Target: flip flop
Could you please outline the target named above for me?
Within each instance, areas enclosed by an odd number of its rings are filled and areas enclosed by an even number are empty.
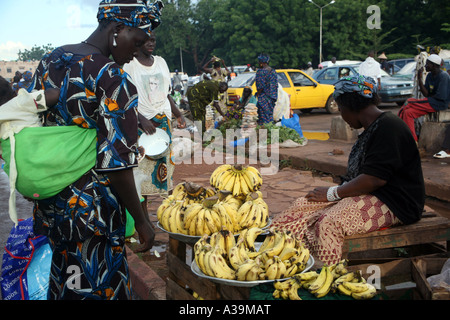
[[[432,157],[439,159],[450,158],[450,155],[444,151],[441,151],[437,153]]]

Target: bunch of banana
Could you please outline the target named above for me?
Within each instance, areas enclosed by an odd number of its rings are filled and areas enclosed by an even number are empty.
[[[358,283],[344,281],[338,287],[340,293],[353,297],[354,299],[361,300],[366,300],[371,299],[376,296],[377,292],[376,288],[373,285],[366,282],[356,282]]]
[[[224,164],[215,169],[210,178],[210,184],[217,190],[226,190],[232,192],[233,196],[245,198],[247,194],[260,189],[263,181],[260,172],[255,167],[251,166],[236,165]]]
[[[283,281],[275,281],[274,284],[275,289],[273,293],[273,297],[278,299],[281,298],[285,300],[302,300],[298,294],[298,290],[302,287],[302,283],[300,281],[297,277],[291,277],[290,279]]]
[[[240,229],[244,229],[254,227],[258,227],[263,228],[268,224],[269,218],[269,211],[267,203],[263,200],[262,195],[260,191],[256,192],[253,192],[248,195],[245,202],[240,206],[237,212],[237,219]]]
[[[219,202],[220,201],[227,204],[232,206],[236,211],[237,212],[243,203],[243,201],[242,199],[238,197],[234,197],[230,191],[222,190],[220,190],[217,194],[219,198]]]
[[[199,248],[195,255],[195,260],[198,266],[203,273],[209,276],[225,279],[235,280],[236,276],[235,270],[229,267],[225,257],[226,254],[224,249],[219,246],[213,247],[208,244]]]
[[[183,220],[184,220],[184,216],[182,208],[183,201],[173,199],[169,200],[166,199],[161,206],[157,209],[157,216],[160,223],[163,228],[167,231],[174,233],[187,234],[186,229],[185,231]]]
[[[188,206],[184,212],[183,226],[187,233],[186,234],[193,236],[203,236],[204,234],[211,235],[223,229],[226,229],[233,233],[237,227],[237,223],[235,221],[235,214],[232,210],[231,207],[227,209],[227,207],[220,203],[217,196],[213,196],[205,199],[200,203],[194,203]]]

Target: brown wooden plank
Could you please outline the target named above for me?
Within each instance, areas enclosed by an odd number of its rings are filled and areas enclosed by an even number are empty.
[[[187,286],[191,289],[199,294],[203,298],[207,300],[214,300],[218,297],[216,285],[212,282],[207,279],[201,278],[197,276],[191,271],[190,266],[178,259],[175,255],[170,252],[167,252],[167,264],[169,268],[169,278],[176,282],[179,286],[183,287]]]
[[[413,259],[412,261],[411,272],[412,278],[416,284],[417,289],[420,293],[422,298],[425,300],[431,300],[431,293],[432,291],[430,286],[425,276],[426,272],[426,264],[425,260],[421,259]]]
[[[356,235],[345,237],[349,239],[364,238],[382,235],[388,235],[392,234],[392,235],[411,232],[419,231],[423,231],[432,229],[432,230],[436,229],[441,230],[450,230],[450,219],[442,217],[428,217],[430,218],[423,219],[418,222],[414,224],[408,225],[391,227],[391,228],[379,231],[376,231],[359,235]]]
[[[166,290],[166,294],[167,300],[197,300],[189,292],[175,282],[169,278],[167,281]]]

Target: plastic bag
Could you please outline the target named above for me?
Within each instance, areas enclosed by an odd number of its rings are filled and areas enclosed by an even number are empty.
[[[273,115],[274,121],[278,121],[282,119],[284,116],[284,118],[288,118],[290,114],[290,98],[287,92],[283,90],[282,86],[279,83],[278,90],[278,98],[276,104],[274,108]]]
[[[33,232],[33,218],[25,220],[19,220],[18,224],[12,228],[11,232],[8,238],[3,256],[2,270],[0,278],[0,283],[3,300],[45,300],[47,297],[52,256],[52,252],[47,238],[43,236],[36,236]]]
[[[288,119],[283,116],[282,121],[281,119],[281,124],[286,127],[291,128],[297,131],[301,138],[305,137],[304,136],[301,127],[299,119],[299,117],[295,112],[293,116],[294,117]]]
[[[429,283],[431,288],[442,288],[450,292],[450,259],[448,259],[443,266],[440,274],[434,275],[427,278],[428,283]]]

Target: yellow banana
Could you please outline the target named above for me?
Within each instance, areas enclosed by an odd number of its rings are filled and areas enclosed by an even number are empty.
[[[240,194],[243,196],[247,196],[247,195],[250,191],[246,182],[244,178],[244,173],[242,172],[240,172],[238,176],[239,176],[240,186]]]
[[[206,268],[205,265],[204,257],[207,251],[207,247],[202,247],[202,248],[198,250],[198,251],[195,255],[195,260],[197,265],[201,271],[205,274],[207,274]]]
[[[243,179],[246,185],[248,190],[249,190],[249,193],[255,191],[255,186],[252,178],[252,174],[247,171],[245,168],[242,174]]]
[[[172,192],[172,194],[177,200],[181,200],[185,197],[186,193],[185,187],[185,183],[184,182],[176,185]]]
[[[333,283],[334,278],[331,272],[330,268],[326,268],[326,279],[322,287],[316,291],[314,292],[313,292],[317,298],[321,298],[328,294],[331,289],[332,281]]]
[[[246,217],[244,217],[244,219],[239,222],[240,227],[243,228],[248,228],[252,227],[254,222],[256,218],[257,212],[257,205],[253,204],[251,208],[251,209]]]
[[[263,252],[269,257],[272,257],[276,255],[278,256],[281,252],[284,246],[285,239],[285,235],[284,233],[279,231],[275,231],[275,242],[271,249],[267,249]]]
[[[214,186],[215,186],[217,190],[225,190],[225,187],[228,183],[233,177],[233,176],[232,172],[227,170],[220,174]]]
[[[342,283],[341,283],[336,287],[338,291],[342,294],[346,295],[347,296],[351,296],[352,294],[352,292],[344,287]]]
[[[205,223],[209,231],[208,235],[209,234],[212,234],[220,230],[221,229],[218,229],[213,219],[210,209],[206,209],[202,212],[204,212],[204,215]]]
[[[162,201],[161,205],[158,207],[157,212],[157,218],[161,223],[161,218],[163,211],[169,207],[170,203],[171,199],[170,201],[167,197],[166,199]]]
[[[208,241],[208,237],[207,235],[203,235],[194,245],[194,252],[198,252],[200,249],[209,244]]]
[[[195,234],[193,235],[199,236],[203,236],[204,234],[204,222],[205,224],[204,218],[204,214],[205,208],[203,207],[198,213],[196,217],[195,230]]]
[[[278,265],[273,259],[271,263],[266,264],[265,275],[266,273],[266,278],[269,280],[273,280],[277,279],[278,267]]]
[[[213,248],[209,245],[207,245],[203,247],[203,250],[205,251],[205,255],[204,253],[203,258],[200,263],[202,263],[204,270],[203,272],[207,275],[210,276],[214,276],[214,274],[211,268],[209,261],[209,257],[212,253],[213,252]]]
[[[347,289],[351,291],[353,292],[351,293],[360,293],[365,291],[369,289],[368,288],[369,284],[367,283],[357,282],[359,283],[349,282],[342,282],[343,286]]]
[[[220,204],[222,203],[217,203],[213,205],[212,209],[217,212],[218,215],[220,219],[222,227],[224,227],[234,233],[235,229],[235,226],[234,226],[232,221],[231,218],[226,211],[226,209]]]
[[[189,229],[192,221],[193,219],[203,207],[201,204],[197,203],[193,203],[187,207],[184,213],[184,227],[185,229]]]
[[[299,252],[297,248],[291,247],[284,247],[279,256],[282,261],[287,260],[294,256],[299,255]]]
[[[301,282],[306,282],[311,281],[317,279],[317,278],[319,275],[320,274],[315,271],[308,271],[310,272],[300,273],[295,275],[295,278],[299,280]]]
[[[287,277],[291,277],[295,275],[296,274],[298,270],[298,266],[294,264],[295,265],[290,265],[288,268],[286,265],[286,272],[285,276]],[[283,261],[283,262],[285,265],[287,264]]]
[[[275,236],[274,232],[269,232],[269,233],[265,238],[259,249],[259,252],[263,252],[268,249],[272,248],[275,242]]]
[[[230,263],[234,270],[237,270],[239,267],[243,262],[240,257],[239,251],[239,247],[235,246],[231,248],[229,252],[228,259]]]
[[[225,279],[234,280],[236,276],[234,270],[228,266],[223,256],[224,252],[224,251],[220,249],[222,248],[216,247],[213,251],[211,255],[209,257],[209,261],[211,268],[213,271],[215,276],[219,278]]]
[[[276,279],[281,279],[285,277],[286,273],[286,267],[279,257],[277,256],[275,256],[275,262],[277,265],[277,272]]]
[[[224,240],[225,247],[224,248],[226,255],[229,256],[230,252],[230,251],[236,244],[236,240],[232,232],[226,229],[223,229],[219,232],[221,233]]]
[[[221,178],[220,175],[225,172],[231,169],[231,165],[227,164],[225,164],[216,168],[211,175],[210,179],[210,183],[212,187],[216,187],[219,180]]]
[[[236,279],[240,281],[245,281],[247,273],[252,269],[255,264],[256,263],[252,260],[248,260],[239,266],[239,267],[236,271]]]
[[[262,177],[260,173],[255,167],[251,166],[247,166],[246,170],[247,172],[251,172],[254,176],[256,181],[255,185],[257,190],[262,185],[263,181]]]
[[[241,193],[241,187],[240,174],[238,173],[234,173],[235,177],[234,183],[231,190],[234,197],[238,197]]]
[[[366,283],[367,289],[366,291],[360,292],[352,292],[351,296],[355,299],[360,300],[365,300],[374,298],[376,296],[377,292],[376,288],[373,285]]]
[[[238,239],[236,246],[239,248],[239,255],[242,262],[249,260],[250,258],[248,254],[247,247],[246,249],[245,243],[243,239]]]
[[[237,212],[234,207],[228,204],[228,203],[223,202],[218,204],[219,206],[223,207],[226,213],[229,217],[232,223],[233,227],[234,228],[229,230],[233,232],[234,233],[238,231],[239,231],[239,227],[238,223],[236,219],[237,215]]]
[[[214,223],[216,227],[216,230],[221,230],[222,226],[223,226],[219,215],[217,211],[215,209],[211,209],[213,210],[210,210],[211,216]]]
[[[298,290],[300,287],[301,286],[297,283],[293,283],[288,290],[288,294],[289,300],[302,300],[298,294]]]
[[[254,252],[256,251],[255,247],[255,243],[257,236],[261,234],[264,231],[260,228],[256,227],[251,227],[253,228],[247,229],[247,231],[245,234],[245,242],[248,250],[252,252]]]
[[[242,204],[237,212],[236,220],[239,222],[243,220],[248,214],[250,211],[253,203],[251,202],[253,201],[247,201]]]
[[[321,270],[319,274],[319,275],[309,287],[309,291],[313,293],[320,289],[324,284],[327,278],[327,271],[328,267],[325,265],[324,265]]]

